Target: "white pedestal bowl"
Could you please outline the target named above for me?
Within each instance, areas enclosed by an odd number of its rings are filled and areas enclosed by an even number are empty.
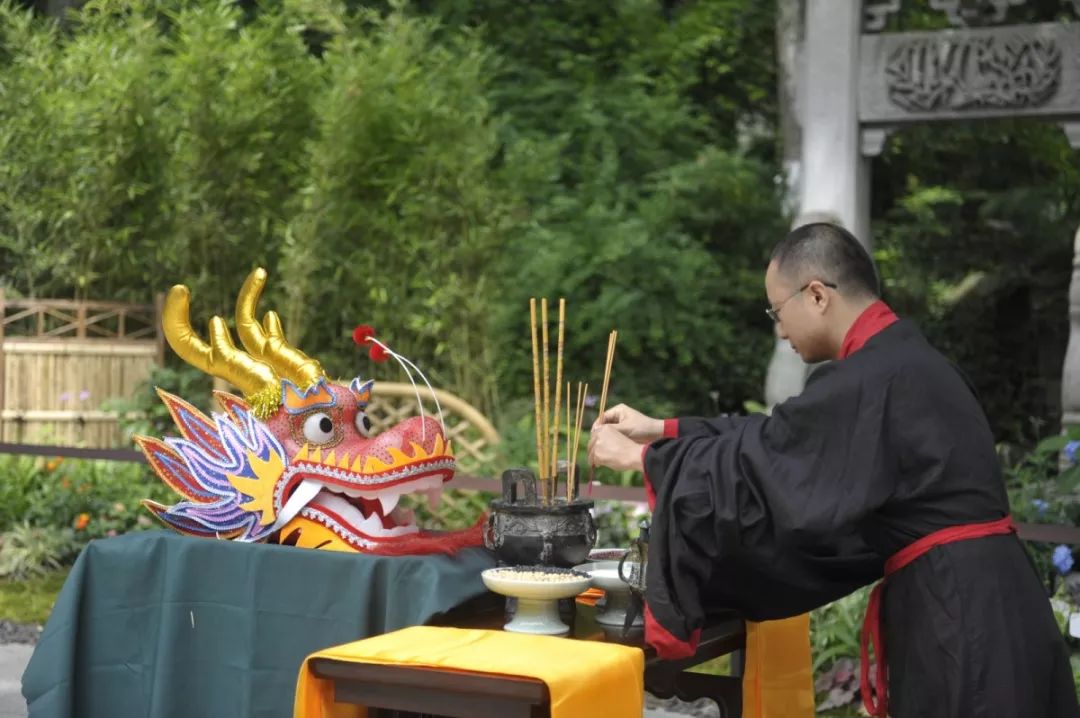
[[[569,628],[560,618],[558,608],[559,599],[574,597],[588,589],[592,582],[588,575],[569,569],[559,569],[547,567],[502,567],[485,570],[481,575],[483,583],[493,592],[517,599],[517,608],[512,620],[504,626],[504,630],[523,633],[550,635],[562,635],[569,632]]]
[[[631,598],[630,587],[618,575],[619,560],[606,560],[587,563],[576,566],[575,569],[590,576],[592,580],[592,585],[605,592],[603,609],[596,614],[596,622],[602,625],[623,627],[627,611]],[[639,614],[631,625],[643,626],[643,617]],[[624,566],[624,571],[629,573],[634,565],[628,562]]]

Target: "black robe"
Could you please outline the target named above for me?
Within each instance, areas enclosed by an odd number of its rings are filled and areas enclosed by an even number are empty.
[[[973,391],[959,372],[907,321],[901,320],[876,333],[857,353],[816,369],[801,395],[776,406],[771,415],[680,420],[678,438],[655,441],[644,455],[647,480],[656,498],[650,542],[646,597],[651,619],[677,641],[690,641],[712,612],[735,608],[753,621],[789,617],[828,603],[882,576],[884,560],[919,538],[948,526],[991,521],[1008,515],[1008,501],[989,425]],[[1066,647],[1043,588],[1018,537],[1003,535],[958,542],[933,549],[888,579],[883,604],[891,715],[896,718],[1080,716]]]

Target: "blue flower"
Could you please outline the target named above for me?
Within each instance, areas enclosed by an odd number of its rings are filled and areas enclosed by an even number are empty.
[[[1079,448],[1080,450],[1080,440],[1068,441],[1064,448],[1064,452],[1068,459],[1072,463],[1076,463],[1077,458],[1076,455]]]
[[[1032,504],[1040,517],[1045,515],[1050,505],[1044,500],[1040,499],[1033,499]]]
[[[1059,545],[1054,549],[1052,557],[1052,563],[1062,575],[1067,574],[1072,568],[1074,564],[1072,553],[1069,547],[1065,545]]]

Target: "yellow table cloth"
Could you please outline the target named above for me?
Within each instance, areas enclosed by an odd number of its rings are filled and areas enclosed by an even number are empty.
[[[314,676],[308,665],[313,658],[325,658],[362,663],[409,666],[532,678],[543,681],[549,688],[552,718],[640,718],[643,711],[644,654],[640,649],[622,645],[488,630],[425,626],[417,626],[326,649],[308,656],[300,670],[294,707],[294,718],[365,718],[366,708],[334,703],[332,682]]]
[[[815,702],[809,634],[809,614],[804,614],[793,618],[759,623],[746,621],[746,643],[745,666],[742,684],[743,692],[743,718],[813,718],[815,711]]]

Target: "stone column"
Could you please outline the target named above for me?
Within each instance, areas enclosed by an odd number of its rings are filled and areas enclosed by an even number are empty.
[[[805,27],[802,75],[799,82],[797,103],[802,110],[801,194],[795,226],[822,220],[837,222],[850,230],[869,248],[869,159],[862,157],[858,112],[859,52],[862,13],[861,0],[815,0],[805,3]],[[768,369],[765,391],[766,404],[770,406],[800,392],[810,370],[785,342],[778,342]]]
[[[1062,392],[1061,396],[1062,428],[1080,425],[1080,231],[1078,229],[1074,241],[1073,269],[1069,294],[1069,336],[1062,375]]]

